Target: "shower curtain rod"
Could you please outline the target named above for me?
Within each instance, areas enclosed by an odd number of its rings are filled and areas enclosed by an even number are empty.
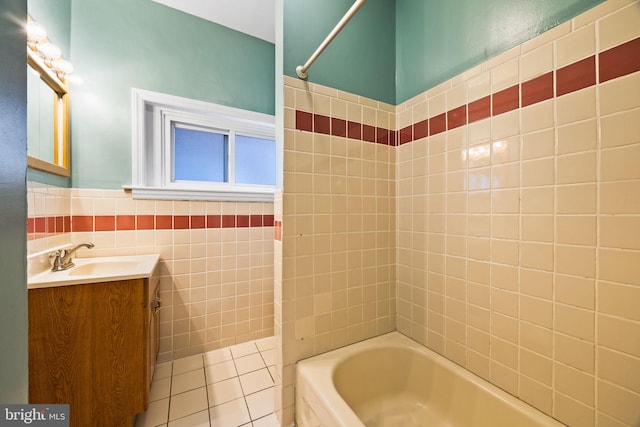
[[[306,79],[308,70],[313,63],[331,42],[365,2],[367,0],[356,0],[355,2],[321,44],[311,56],[304,65],[300,65],[296,67],[296,74],[301,79]]]

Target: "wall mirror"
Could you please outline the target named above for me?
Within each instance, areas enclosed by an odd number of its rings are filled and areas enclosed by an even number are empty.
[[[29,167],[50,173],[67,177],[70,177],[69,162],[69,119],[68,86],[33,53],[28,50],[27,83],[28,94],[27,113],[28,130],[27,137],[28,144],[27,161]]]

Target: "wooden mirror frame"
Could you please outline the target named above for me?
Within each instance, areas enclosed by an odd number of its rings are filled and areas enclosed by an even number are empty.
[[[66,177],[70,177],[69,156],[69,95],[68,86],[56,76],[54,72],[49,69],[36,54],[28,50],[28,65],[39,74],[40,78],[57,96],[53,98],[53,119],[54,123],[53,138],[53,163],[27,155],[27,165],[31,168]]]

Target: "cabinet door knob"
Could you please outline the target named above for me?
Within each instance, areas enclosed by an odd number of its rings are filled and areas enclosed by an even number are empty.
[[[153,301],[152,304],[152,309],[154,313],[158,312],[162,307],[161,305],[161,301],[159,296],[156,296]]]

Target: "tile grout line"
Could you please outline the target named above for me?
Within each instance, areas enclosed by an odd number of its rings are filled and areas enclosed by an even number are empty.
[[[248,403],[246,399],[246,394],[243,386],[241,380],[240,382],[240,377],[236,363],[236,357],[233,353],[233,351],[230,351],[232,358],[232,359],[237,376],[238,380],[238,382],[242,391],[242,397],[249,419],[249,423],[247,423],[252,425],[252,421],[251,412],[250,412]],[[237,358],[244,357],[242,356],[241,356]],[[257,345],[256,348],[257,350]]]
[[[204,381],[205,385],[204,384],[205,392],[207,409],[207,414],[209,422],[210,427],[212,422],[211,417],[211,409],[209,397],[209,389],[207,379],[207,372],[205,362],[204,354],[203,353],[202,358]]]

